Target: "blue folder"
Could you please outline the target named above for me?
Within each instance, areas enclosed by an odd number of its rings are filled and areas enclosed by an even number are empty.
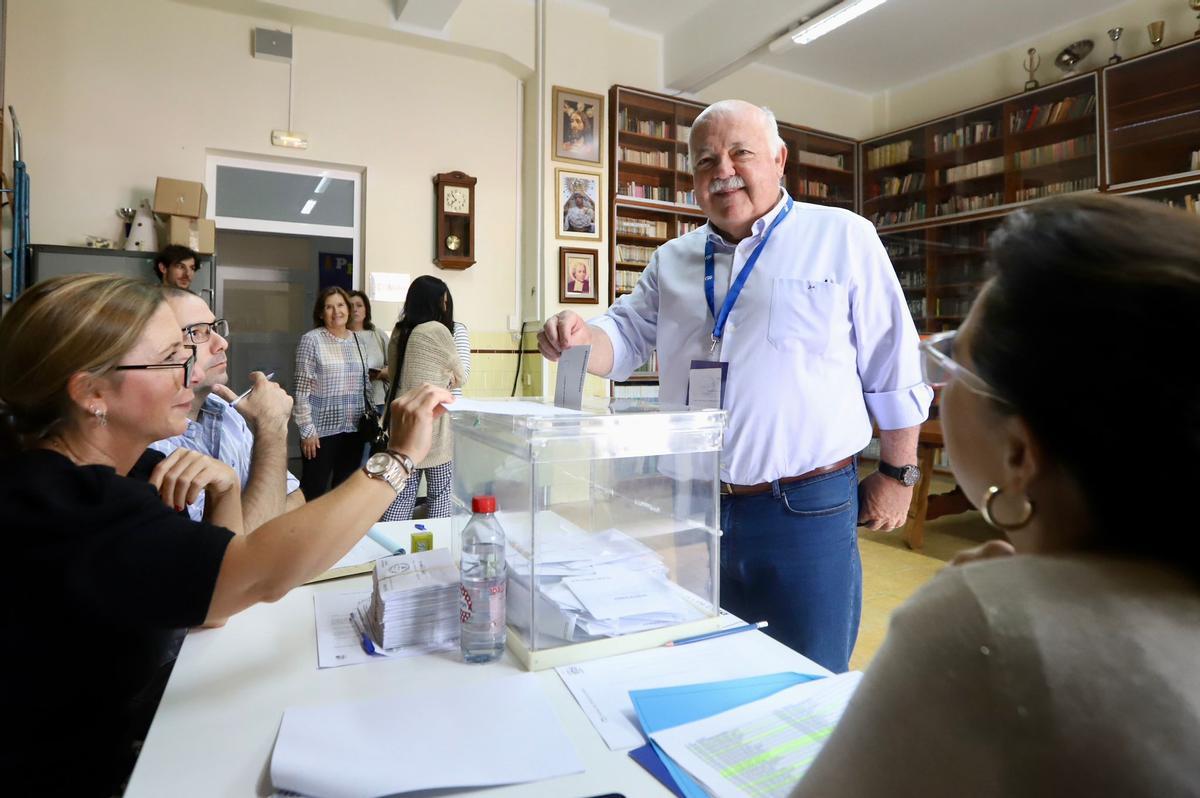
[[[816,675],[785,672],[718,682],[631,691],[630,696],[646,737],[652,733],[702,719],[767,697],[794,685],[821,678]],[[707,793],[651,740],[649,745],[631,752],[630,756],[681,798],[707,798]],[[651,749],[665,774],[650,765],[647,749]]]

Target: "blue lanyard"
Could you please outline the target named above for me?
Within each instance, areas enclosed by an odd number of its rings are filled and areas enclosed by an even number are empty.
[[[705,268],[704,287],[708,308],[714,320],[714,324],[711,338],[710,355],[722,339],[725,325],[729,315],[753,269],[761,253],[776,227],[792,211],[793,199],[788,195],[786,204],[768,228],[759,243],[752,252],[729,290],[719,313],[716,311],[714,285],[715,272],[714,259],[714,245],[711,239],[705,242]]]

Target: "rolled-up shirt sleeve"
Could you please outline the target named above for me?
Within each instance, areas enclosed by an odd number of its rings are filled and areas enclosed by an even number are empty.
[[[851,315],[856,348],[858,369],[866,405],[876,425],[882,430],[900,429],[919,425],[926,420],[933,395],[932,389],[924,383],[920,366],[919,337],[894,270],[883,246],[869,222],[865,220],[853,232],[853,240],[847,244],[856,255],[851,261],[858,265],[850,294]]]
[[[643,272],[632,293],[618,299],[604,315],[589,323],[604,331],[612,343],[613,351],[613,366],[606,378],[615,381],[627,380],[635,369],[647,362],[656,346],[659,303],[658,276],[658,253],[656,252]]]

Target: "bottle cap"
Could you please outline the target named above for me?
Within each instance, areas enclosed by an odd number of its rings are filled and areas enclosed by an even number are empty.
[[[426,527],[422,524],[419,523],[415,525],[415,528],[420,531],[426,531]]]
[[[494,513],[496,509],[496,501],[495,496],[489,495],[481,495],[473,497],[472,502],[472,511],[475,513]]]

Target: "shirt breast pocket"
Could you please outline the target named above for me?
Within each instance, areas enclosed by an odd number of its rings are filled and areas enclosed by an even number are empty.
[[[846,306],[844,289],[836,283],[806,279],[776,278],[773,284],[767,338],[775,348],[784,351],[802,350],[813,355],[823,355],[829,347],[833,325]]]

